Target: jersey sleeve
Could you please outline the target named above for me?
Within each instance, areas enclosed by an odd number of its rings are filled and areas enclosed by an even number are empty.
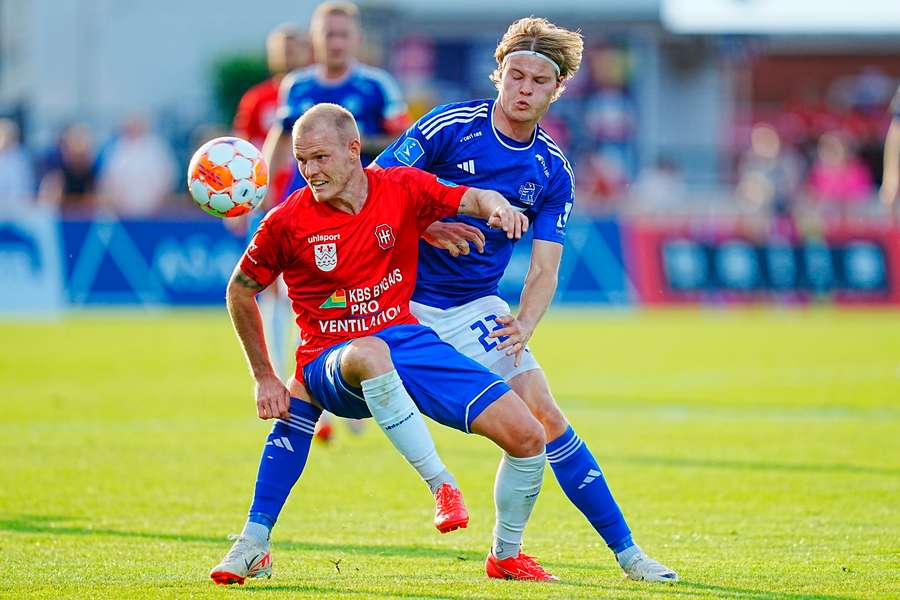
[[[574,205],[575,184],[573,171],[567,160],[560,156],[561,164],[555,173],[553,180],[545,200],[535,217],[532,226],[534,239],[549,241],[561,244],[565,243],[568,219]]]
[[[240,262],[240,269],[261,285],[268,286],[281,274],[283,267],[281,244],[283,237],[278,234],[278,227],[273,217],[281,207],[280,205],[269,212],[260,224],[250,242]]]
[[[404,132],[400,137],[379,154],[375,161],[382,168],[405,166],[426,170],[439,158],[443,150],[443,139],[439,136],[427,136],[425,132],[427,123],[442,113],[446,106],[438,106],[421,118]]]
[[[395,181],[405,189],[415,212],[418,229],[420,234],[435,221],[458,214],[461,198],[469,188],[442,179],[432,174],[413,168],[400,168],[395,170]]]
[[[294,123],[301,115],[296,96],[298,91],[295,85],[297,81],[298,77],[295,72],[284,77],[280,86],[278,96],[278,107],[276,113],[276,122],[280,122],[284,131],[290,133]]]
[[[410,125],[410,121],[408,113],[408,108],[399,85],[393,77],[385,71],[377,70],[375,80],[381,92],[383,100],[383,105],[381,118],[384,131],[390,135],[396,135],[400,133]]]
[[[258,105],[258,98],[254,88],[250,88],[241,98],[236,111],[232,126],[233,130],[237,136],[247,139],[254,139],[251,131],[253,122],[256,118],[256,114]]]

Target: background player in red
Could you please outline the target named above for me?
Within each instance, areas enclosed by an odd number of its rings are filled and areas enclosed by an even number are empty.
[[[524,528],[541,486],[545,462],[543,429],[522,401],[501,378],[440,340],[432,329],[419,325],[408,309],[417,270],[419,236],[434,220],[459,213],[480,217],[517,239],[527,227],[527,219],[496,192],[458,186],[414,168],[400,167],[378,171],[364,170],[360,161],[361,144],[353,115],[335,104],[320,104],[307,111],[293,127],[293,150],[308,187],[295,193],[266,216],[233,276],[227,294],[229,312],[256,381],[256,405],[260,419],[278,418],[264,448],[248,521],[229,553],[210,573],[216,583],[229,584],[272,574],[269,535],[288,495],[305,467],[314,426],[323,409],[348,418],[373,417],[394,445],[427,482],[436,499],[435,525],[443,532],[467,525],[468,516],[456,483],[439,458],[421,413],[449,427],[486,436],[506,451],[494,485],[497,518],[492,549],[486,560],[486,572],[490,577],[541,580],[556,579],[519,549]],[[287,388],[276,375],[267,354],[255,295],[282,274],[289,290],[300,331],[296,375]],[[513,547],[515,554],[499,561],[493,552]]]
[[[258,148],[262,148],[267,134],[276,119],[279,103],[279,89],[285,75],[292,71],[308,66],[312,60],[312,48],[307,34],[294,24],[284,24],[270,32],[266,40],[267,63],[271,74],[270,78],[250,88],[241,98],[234,118],[233,127],[234,134],[248,140]],[[290,305],[283,284],[276,284],[266,291],[262,308],[270,353],[280,374],[286,375],[290,365],[287,336],[292,316]],[[284,155],[278,162],[281,166],[277,171],[271,171],[270,189],[262,205],[269,208],[283,199],[295,172],[290,156],[290,148],[283,148]],[[255,230],[264,211],[260,210],[244,218],[226,220],[226,224],[237,234],[243,236]]]
[[[232,127],[236,135],[248,140],[259,148],[263,145],[269,130],[276,121],[279,104],[279,89],[285,75],[294,70],[308,66],[312,61],[312,48],[307,34],[294,24],[284,24],[271,31],[266,40],[266,50],[267,62],[271,77],[247,90],[240,100]]]

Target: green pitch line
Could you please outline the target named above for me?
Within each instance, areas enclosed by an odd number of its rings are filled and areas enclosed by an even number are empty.
[[[441,536],[430,526],[432,503],[425,487],[375,428],[356,436],[340,425],[333,446],[314,445],[307,470],[273,534],[274,579],[249,582],[240,589],[216,589],[206,574],[230,546],[225,536],[241,528],[267,426],[254,418],[250,379],[223,310],[148,315],[124,312],[73,316],[57,324],[0,323],[0,596],[11,598],[217,598],[239,594],[269,598],[632,598],[741,598],[775,600],[900,597],[900,313],[884,311],[793,310],[604,312],[554,310],[531,343],[571,421],[596,454],[642,547],[677,570],[684,581],[673,587],[624,582],[608,550],[558,489],[550,470],[526,536],[526,549],[564,581],[552,586],[485,580],[482,565],[493,521],[491,487],[500,453],[485,440],[432,426],[441,453],[463,488],[473,517],[469,529]]]

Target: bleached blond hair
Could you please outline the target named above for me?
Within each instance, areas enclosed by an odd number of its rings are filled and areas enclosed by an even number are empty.
[[[572,31],[558,26],[543,18],[533,16],[520,19],[512,23],[496,47],[495,56],[497,67],[489,77],[499,91],[506,58],[510,53],[518,51],[531,51],[539,53],[550,59],[559,69],[559,78],[563,83],[554,94],[553,100],[557,99],[565,89],[565,82],[572,78],[580,67],[583,51],[583,40],[580,30]]]

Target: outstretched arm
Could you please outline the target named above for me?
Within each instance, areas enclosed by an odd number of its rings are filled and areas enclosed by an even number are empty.
[[[278,377],[271,363],[266,347],[262,320],[255,296],[267,286],[260,285],[237,266],[228,284],[226,294],[227,307],[233,326],[242,346],[255,381],[255,396],[258,414],[260,419],[287,418],[290,404],[290,394]]]
[[[518,316],[507,315],[497,316],[497,322],[505,326],[489,334],[491,338],[509,337],[499,345],[498,349],[507,349],[507,355],[516,354],[515,366],[518,366],[527,343],[553,299],[557,286],[559,268],[563,246],[558,243],[541,240],[534,240],[532,247],[531,261],[521,296]]]
[[[505,231],[509,239],[520,239],[522,235],[528,228],[528,218],[513,207],[502,195],[495,191],[476,188],[469,188],[462,197],[459,208],[459,214],[483,218],[488,222],[489,226]]]
[[[892,121],[886,136],[884,147],[884,156],[882,185],[880,191],[881,201],[888,206],[892,206],[896,201],[900,184],[900,118],[894,117]]]

